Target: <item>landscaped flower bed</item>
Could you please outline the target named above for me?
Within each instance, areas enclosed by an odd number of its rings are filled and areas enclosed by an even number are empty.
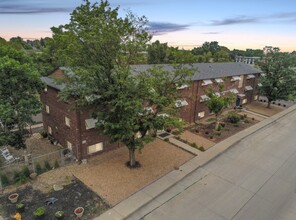
[[[84,210],[83,216],[78,219],[85,220],[93,219],[96,215],[97,216],[106,211],[110,207],[102,199],[89,189],[81,182],[76,179],[68,185],[64,186],[63,190],[57,191],[52,191],[49,193],[43,193],[37,190],[34,190],[32,186],[28,184],[28,186],[16,191],[19,195],[19,200],[25,207],[24,212],[21,213],[23,219],[35,219],[35,216],[39,215],[44,207],[45,211],[45,219],[51,220],[55,220],[57,211],[62,211],[65,219],[75,219],[77,218],[73,211],[76,207],[83,206]],[[15,214],[16,209],[16,205],[9,202],[8,199],[8,195],[0,197],[0,215],[4,217],[4,219],[10,219],[10,216]],[[54,198],[59,199],[51,205],[46,205],[45,201],[50,198]]]
[[[190,129],[191,132],[201,136],[210,140],[216,143],[217,143],[233,135],[238,132],[243,130],[259,122],[253,118],[250,118],[245,115],[238,114],[234,112],[231,112],[230,115],[232,114],[234,115],[230,117],[226,116],[221,120],[220,121],[220,125],[218,130],[215,130],[215,122],[212,122],[205,124],[200,123],[193,126]]]

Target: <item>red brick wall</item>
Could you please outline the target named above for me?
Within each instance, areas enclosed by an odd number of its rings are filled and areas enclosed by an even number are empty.
[[[210,115],[210,113],[205,103],[206,102],[200,102],[201,95],[205,95],[207,89],[211,88],[214,92],[219,92],[218,82],[217,84],[214,79],[211,79],[214,84],[210,85],[202,86],[202,80],[194,81],[189,88],[187,88],[180,90],[183,98],[188,102],[188,106],[180,107],[180,117],[184,120],[191,123],[199,120],[198,113],[201,112],[205,112],[205,117]],[[246,94],[245,98],[248,100],[247,103],[251,103],[254,99],[254,96],[257,95],[257,89],[258,79],[259,75],[257,74],[255,78],[247,79],[247,75],[244,75],[242,85],[239,89],[239,81],[231,81],[231,77],[224,77],[223,80],[225,82],[221,83],[224,85],[222,91],[227,91],[231,89],[237,89],[239,92],[239,94]],[[247,85],[252,86],[253,90],[249,91],[245,91],[245,86],[249,86]],[[235,103],[232,105],[235,106]]]
[[[75,109],[75,105],[73,100],[68,102],[59,101],[58,96],[58,90],[48,87],[46,93],[44,90],[41,94],[41,100],[44,106],[42,113],[43,117],[43,126],[45,131],[48,131],[48,126],[52,127],[52,135],[62,146],[67,147],[67,140],[72,144],[72,149],[75,156],[79,159],[89,158],[91,156],[96,155],[101,153],[115,148],[120,146],[119,143],[110,144],[109,140],[106,136],[102,135],[95,129],[86,130],[85,123],[85,119],[91,118],[90,117],[89,111],[83,111]],[[103,141],[103,151],[98,152],[91,155],[87,154],[87,147],[94,144],[98,143]],[[65,116],[70,119],[70,128],[65,123]],[[46,113],[45,105],[49,105],[50,113]]]

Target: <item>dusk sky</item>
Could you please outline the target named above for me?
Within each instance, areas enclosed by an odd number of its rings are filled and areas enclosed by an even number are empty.
[[[206,41],[218,41],[220,45],[226,46],[230,49],[244,49],[248,48],[257,49],[261,49],[265,46],[281,47],[281,51],[291,51],[296,50],[296,0],[208,0],[123,0],[110,0],[111,7],[120,6],[120,14],[124,15],[127,8],[139,16],[145,15],[149,19],[151,31],[154,35],[152,41],[159,40],[164,43],[167,42],[171,46],[188,49],[202,45]],[[11,37],[19,36],[25,39],[33,39],[42,37],[51,36],[51,32],[50,27],[59,25],[69,23],[70,14],[73,9],[82,3],[82,1],[76,0],[0,0],[0,36],[8,40]]]

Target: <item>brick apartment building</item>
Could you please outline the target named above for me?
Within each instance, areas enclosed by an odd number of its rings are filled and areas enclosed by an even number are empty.
[[[51,134],[62,146],[70,148],[77,159],[83,159],[119,147],[120,143],[109,144],[108,137],[101,135],[94,129],[95,125],[95,120],[90,117],[91,109],[76,109],[74,100],[70,100],[66,102],[59,100],[58,95],[59,91],[63,89],[65,85],[56,83],[56,79],[63,77],[64,68],[58,68],[51,73],[48,77],[42,77],[42,80],[47,86],[41,94],[41,100],[44,106],[42,114],[44,130]],[[237,96],[235,105],[241,105],[252,102],[258,98],[257,89],[260,85],[258,81],[261,71],[247,64],[241,63],[199,63],[192,66],[198,70],[193,76],[191,84],[180,87],[179,89],[182,98],[176,101],[176,106],[180,108],[180,117],[187,122],[194,122],[210,114],[205,104],[206,99],[208,98],[205,94],[206,89],[211,88],[218,93],[218,85],[223,83],[223,92],[233,92]],[[143,71],[149,69],[152,65],[134,65],[133,68],[137,71]],[[165,70],[172,70],[172,66],[168,65],[162,65]]]

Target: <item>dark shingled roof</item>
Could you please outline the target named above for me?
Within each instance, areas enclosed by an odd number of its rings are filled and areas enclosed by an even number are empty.
[[[192,80],[200,80],[218,78],[229,76],[235,76],[253,74],[258,73],[262,73],[262,71],[248,64],[236,62],[228,62],[226,63],[196,63],[192,65],[192,67],[197,69],[192,78]],[[154,66],[152,65],[133,65],[132,67],[135,71],[139,72],[144,71]],[[172,71],[173,70],[173,66],[168,64],[161,64],[164,70]]]
[[[63,83],[57,83],[55,79],[48,77],[41,77],[41,81],[45,83],[45,84],[58,90],[61,90],[65,88],[65,84]]]
[[[220,78],[228,76],[235,76],[246,75],[251,74],[262,73],[262,71],[248,64],[236,62],[228,62],[226,63],[196,63],[192,65],[193,68],[197,69],[197,70],[192,77],[192,80],[202,80],[207,79]],[[47,85],[57,89],[61,90],[66,86],[62,83],[57,83],[54,79],[47,77],[41,77],[41,80]],[[136,72],[140,72],[145,71],[154,66],[155,65],[132,65],[133,70]],[[173,66],[168,64],[161,64],[164,70],[173,71]],[[64,70],[67,68],[62,67],[59,69]],[[191,67],[189,64],[188,67]]]

